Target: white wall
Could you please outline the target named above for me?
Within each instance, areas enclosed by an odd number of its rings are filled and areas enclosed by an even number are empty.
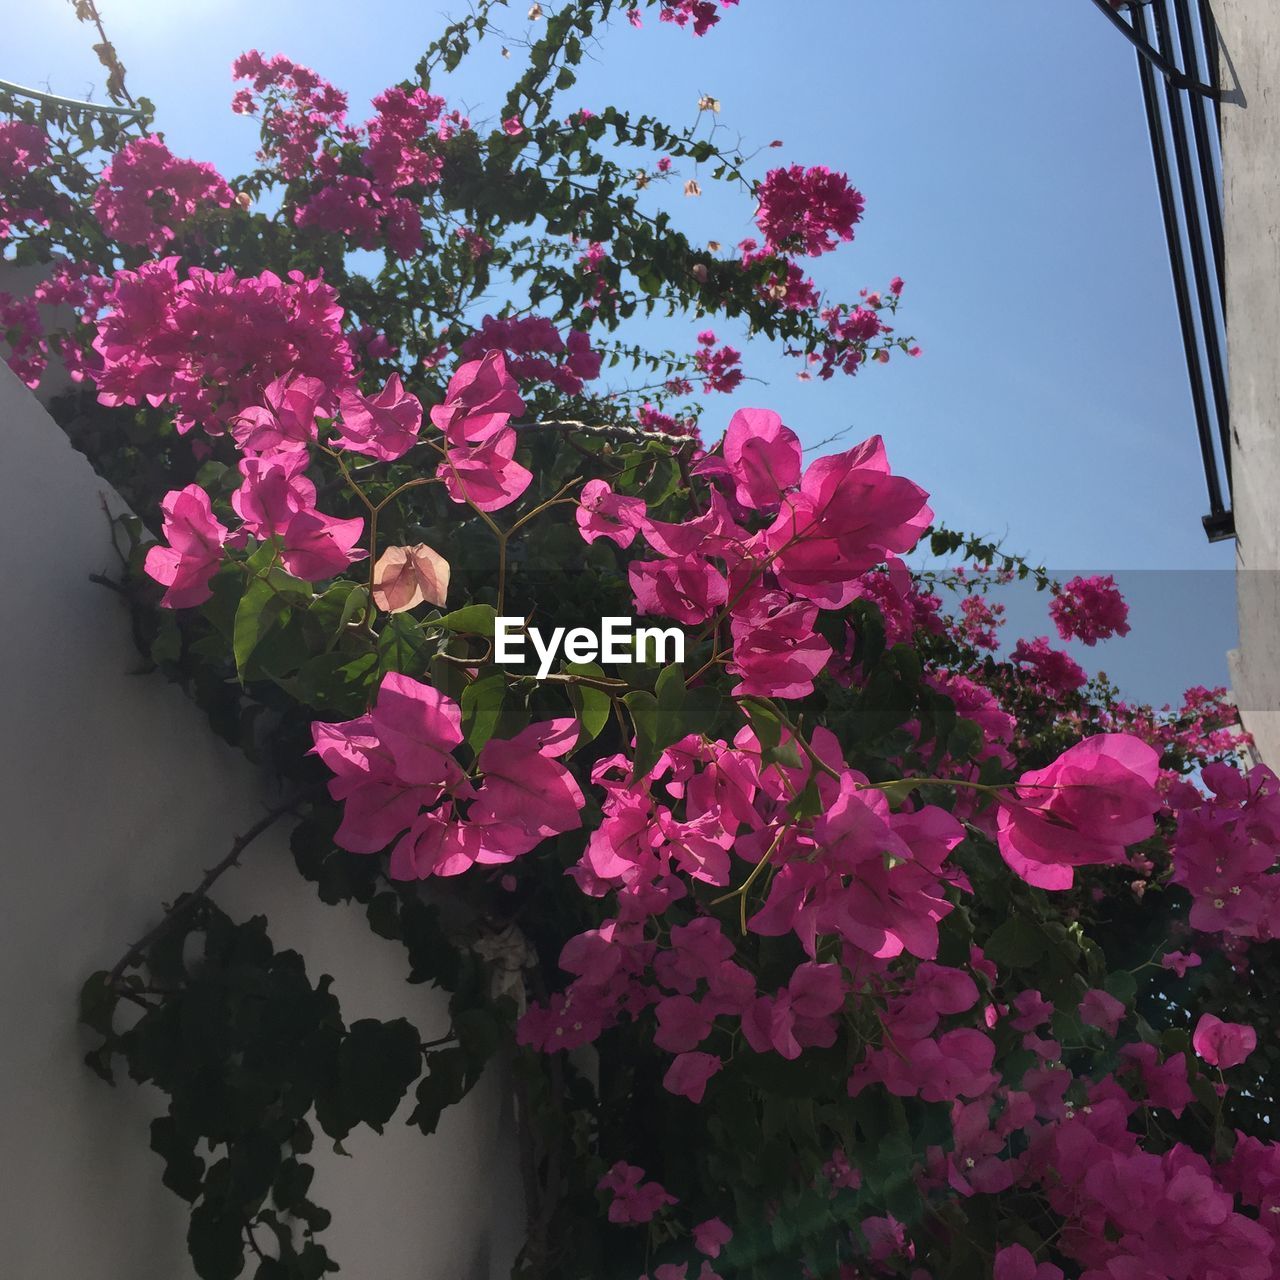
[[[1214,0],[1222,41],[1221,78],[1228,93],[1222,107],[1226,276],[1226,314],[1229,356],[1233,491],[1237,540],[1239,648],[1230,655],[1233,685],[1246,728],[1254,734],[1262,759],[1280,768],[1280,357],[1280,7],[1275,0]]]
[[[123,507],[5,365],[0,362],[0,433],[6,452],[0,475],[0,538],[9,565],[1,597],[4,756],[0,792],[4,837],[0,874],[0,1269],[6,1280],[185,1280],[192,1275],[184,1248],[186,1205],[160,1185],[161,1161],[149,1150],[147,1125],[163,1102],[124,1079],[113,1091],[81,1063],[91,1041],[76,1027],[77,993],[86,975],[109,965],[158,918],[159,906],[193,885],[263,810],[256,775],[243,758],[212,736],[200,711],[159,676],[140,676],[123,604],[87,576],[114,568],[101,495],[118,511]],[[493,1280],[508,1275],[524,1219],[510,1111],[498,1072],[491,1074],[428,1140],[397,1117],[381,1138],[361,1128],[345,1144],[354,1159],[333,1156],[320,1136],[313,1197],[335,1214],[322,1239],[347,1276],[370,1280]],[[236,918],[263,912],[278,946],[300,950],[312,977],[331,972],[346,1018],[409,1016],[429,1039],[447,1030],[447,1011],[440,993],[406,985],[402,948],[371,935],[359,909],[323,906],[293,867],[285,824],[253,845],[242,868],[225,876],[214,898]]]

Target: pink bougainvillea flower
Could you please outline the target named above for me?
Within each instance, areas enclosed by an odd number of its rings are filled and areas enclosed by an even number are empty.
[[[773,997],[759,997],[742,1018],[742,1031],[749,1045],[758,1053],[773,1051],[788,1059],[798,1058],[804,1046],[826,1047],[834,1043],[836,1028],[834,1015],[843,1006],[845,998],[845,979],[840,965],[805,962],[794,971],[786,988]]]
[[[996,833],[1001,854],[1012,870],[1029,883],[1044,889],[1066,889],[1073,884],[1075,865],[1124,863],[1127,847],[1148,838],[1155,832],[1155,815],[1162,806],[1155,787],[1159,769],[1159,755],[1151,746],[1130,734],[1115,733],[1093,736],[1071,747],[1046,768],[1025,773],[1017,784],[1016,795],[1000,797]]]
[[[694,1226],[692,1232],[695,1247],[702,1253],[712,1258],[718,1257],[724,1246],[732,1240],[733,1232],[720,1218],[713,1218]]]
[[[1088,681],[1087,673],[1066,653],[1052,648],[1047,637],[1039,637],[1031,641],[1019,639],[1011,655],[1011,661],[1026,670],[1034,681],[1053,694],[1061,695],[1071,693],[1083,687]]]
[[[1173,950],[1166,953],[1161,959],[1161,966],[1173,972],[1180,978],[1185,977],[1186,972],[1191,968],[1201,966],[1202,958],[1196,953],[1184,953],[1177,950]]]
[[[726,670],[742,678],[732,692],[736,696],[799,698],[813,692],[815,679],[832,657],[831,645],[815,630],[818,607],[805,601],[794,601],[785,592],[758,592],[732,612],[733,657]]]
[[[502,128],[505,133],[512,137],[520,137],[524,132],[524,127],[519,118],[514,116],[502,120]]]
[[[515,379],[509,374],[504,353],[499,350],[491,350],[480,359],[469,361],[459,366],[449,382],[444,403],[431,409],[430,415],[432,423],[443,432],[450,443],[457,445],[475,445],[490,440],[506,427],[512,415],[520,414],[524,407]]]
[[[355,853],[377,853],[413,824],[422,809],[436,805],[449,790],[461,788],[464,774],[451,752],[462,742],[461,713],[458,704],[430,686],[397,673],[388,673],[383,679],[371,713],[343,723],[315,722],[312,726],[314,750],[334,775],[328,786],[332,798],[343,803],[343,818],[334,838],[339,847]]]
[[[994,1280],[1062,1280],[1063,1272],[1056,1265],[1049,1263],[1037,1263],[1033,1255],[1023,1245],[1011,1245],[1001,1248],[997,1253],[994,1266]]]
[[[707,1002],[698,1003],[689,996],[677,994],[660,999],[654,1009],[659,1026],[653,1040],[659,1047],[673,1053],[682,1053],[695,1049],[710,1034],[714,1021],[714,1011]]]
[[[1128,608],[1112,576],[1097,575],[1087,578],[1078,576],[1070,580],[1051,601],[1049,611],[1061,638],[1067,640],[1074,638],[1089,646],[1115,635],[1124,636],[1129,633]]]
[[[799,439],[775,412],[759,409],[741,409],[733,415],[723,441],[723,456],[736,485],[736,497],[743,506],[768,511],[776,509],[784,493],[800,483],[802,452]]]
[[[849,184],[848,176],[818,165],[807,170],[797,164],[769,171],[757,190],[758,206],[756,221],[769,249],[775,253],[800,252],[815,257],[835,249],[841,241],[851,241],[864,208],[863,196]]]
[[[423,416],[422,406],[417,398],[404,390],[398,374],[392,374],[381,392],[374,396],[365,396],[354,388],[344,389],[339,398],[342,417],[341,432],[333,442],[341,448],[384,461],[392,461],[402,456],[417,443]]]
[[[325,385],[319,379],[302,375],[288,374],[275,379],[263,391],[263,404],[245,409],[231,423],[231,433],[242,452],[262,454],[303,449],[317,436],[315,418],[318,403],[327,395]]]
[[[881,439],[877,435],[846,453],[817,458],[805,472],[798,493],[785,496],[780,513],[765,534],[767,545],[775,557],[775,573],[782,586],[826,608],[842,607],[856,596],[858,575],[893,554],[905,553],[914,546],[932,518],[925,491],[905,478],[891,475]]]
[[[657,561],[633,561],[628,569],[629,580],[638,610],[645,615],[668,617],[687,625],[703,622],[728,601],[728,582],[708,560],[696,555]]]
[[[373,601],[378,608],[390,613],[405,612],[425,603],[443,607],[446,601],[450,575],[450,564],[429,546],[420,543],[412,546],[388,547],[378,559],[373,572]]]
[[[283,532],[295,514],[313,509],[316,499],[315,485],[303,474],[309,461],[304,451],[284,451],[265,456],[252,455],[241,460],[239,468],[244,480],[231,497],[231,505],[244,523],[244,528],[255,537],[264,540]]]
[[[196,606],[209,599],[212,593],[209,584],[221,562],[228,529],[213,515],[209,496],[202,488],[194,484],[167,494],[160,504],[163,515],[163,534],[169,546],[158,545],[151,547],[145,559],[145,572],[167,588],[161,603],[167,608],[184,608]]]
[[[579,497],[579,505],[575,515],[577,525],[584,541],[590,544],[601,538],[609,539],[625,550],[631,545],[645,518],[646,506],[644,500],[616,494],[605,480],[593,479],[584,484]]]
[[[644,1181],[644,1169],[619,1161],[599,1180],[598,1189],[610,1193],[613,1198],[608,1210],[608,1220],[618,1224],[642,1224],[648,1222],[665,1207],[677,1204],[677,1200],[656,1182]]]
[[[703,1100],[708,1081],[722,1069],[723,1063],[716,1055],[703,1052],[689,1052],[676,1055],[664,1076],[663,1085],[670,1092],[683,1096],[696,1103]]]
[[[143,246],[155,255],[162,251],[180,227],[202,209],[230,208],[235,201],[231,188],[211,164],[176,158],[157,134],[131,140],[116,152],[102,173],[101,182],[93,197],[94,214],[108,235],[123,244]]]
[[[459,503],[469,503],[480,510],[489,512],[501,509],[511,504],[527,489],[533,478],[532,472],[513,459],[517,443],[517,432],[508,426],[481,444],[468,447],[448,447],[446,459],[439,465],[438,472],[452,501]]]
[[[478,857],[485,862],[507,862],[530,850],[545,839],[581,827],[584,798],[577,781],[558,760],[576,746],[579,724],[571,717],[533,724],[511,739],[490,739],[481,752],[476,765],[485,778],[468,814],[468,822],[483,828],[483,850]]]
[[[1197,1055],[1210,1065],[1225,1070],[1242,1064],[1257,1047],[1257,1035],[1255,1029],[1250,1025],[1225,1022],[1210,1013],[1201,1016],[1193,1033],[1192,1046]]]
[[[1120,1001],[1101,989],[1090,989],[1081,1000],[1079,1008],[1081,1020],[1087,1025],[1101,1029],[1107,1036],[1114,1036],[1125,1013],[1125,1005]]]

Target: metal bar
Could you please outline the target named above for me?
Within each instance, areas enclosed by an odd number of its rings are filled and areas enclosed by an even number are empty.
[[[1143,55],[1141,45],[1135,41],[1144,104],[1152,147],[1159,197],[1169,251],[1171,271],[1186,360],[1195,417],[1211,511],[1205,522],[1207,530],[1210,521],[1221,522],[1225,510],[1213,440],[1208,423],[1208,409],[1191,308],[1190,291],[1180,247],[1178,218],[1159,102],[1155,66]],[[1140,5],[1131,5],[1130,12],[1136,29],[1139,23],[1145,36],[1146,26]]]
[[[1228,397],[1225,372],[1205,250],[1205,238],[1191,157],[1187,125],[1180,92],[1166,80],[1166,93],[1170,130],[1187,234],[1186,252],[1190,258],[1215,416],[1224,463],[1229,459]],[[1153,5],[1157,46],[1167,57],[1172,55],[1172,40],[1170,0],[1159,0]],[[1229,464],[1227,480],[1230,487]]]
[[[1203,101],[1191,101],[1189,105],[1193,134],[1199,165],[1201,185],[1218,290],[1219,304],[1225,301],[1225,256],[1222,206],[1208,123],[1209,104]],[[1189,0],[1174,0],[1184,64],[1192,74],[1200,75],[1199,51],[1193,26]],[[1205,31],[1206,49],[1209,37]]]
[[[1136,21],[1132,26],[1124,21],[1119,12],[1106,0],[1093,0],[1095,5],[1135,48],[1140,58],[1154,66],[1176,87],[1203,96],[1216,99],[1221,91],[1215,84],[1202,83],[1185,73],[1163,52],[1153,47],[1145,37],[1145,23],[1140,34]],[[1135,7],[1130,0],[1131,10]]]
[[[99,114],[142,119],[146,112],[135,106],[119,106],[99,104],[58,96],[0,79],[0,92],[30,98],[50,105]]]
[[[1219,31],[1211,0],[1199,0],[1200,17],[1208,68],[1208,80],[1216,89],[1213,99],[1216,126],[1220,137],[1221,125],[1222,99]]]

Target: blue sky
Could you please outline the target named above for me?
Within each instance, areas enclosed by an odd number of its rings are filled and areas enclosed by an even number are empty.
[[[901,274],[907,282],[898,328],[918,338],[925,355],[822,384],[797,382],[794,363],[747,344],[748,370],[769,380],[710,406],[705,435],[739,403],[767,404],[811,443],[851,427],[850,441],[883,433],[893,466],[928,488],[945,522],[996,539],[1057,571],[1118,571],[1133,600],[1132,636],[1076,655],[1090,670],[1102,666],[1136,695],[1162,703],[1193,682],[1226,683],[1225,651],[1235,643],[1232,543],[1208,546],[1199,524],[1206,502],[1133,55],[1087,0],[744,0],[703,40],[648,19],[641,32],[620,24],[603,39],[565,107],[620,105],[692,124],[701,93],[721,99],[720,124],[749,151],[777,137],[786,145],[759,155],[759,170],[776,163],[826,164],[847,171],[868,202],[856,241],[815,265],[819,281],[845,297]],[[255,141],[253,125],[228,113],[230,59],[246,48],[288,53],[350,91],[355,119],[377,90],[409,74],[419,52],[464,5],[368,0],[360,9],[328,0],[183,0],[102,0],[101,9],[137,92],[152,98],[171,147],[233,173],[248,166]],[[64,0],[40,0],[9,20],[2,77],[80,97],[101,81],[87,37]],[[693,237],[732,243],[752,232],[750,199],[705,182],[701,200],[683,198],[677,183],[662,193]],[[510,71],[494,49],[445,91],[478,118],[492,118]],[[1048,632],[1039,601],[1011,603],[1021,634]],[[663,327],[659,341],[689,349],[698,324]],[[516,40],[527,27],[524,1],[513,4],[508,30]]]

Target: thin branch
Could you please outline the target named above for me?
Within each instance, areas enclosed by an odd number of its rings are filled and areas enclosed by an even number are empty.
[[[207,897],[212,887],[225,872],[238,864],[240,858],[247,848],[282,817],[296,810],[298,803],[317,788],[309,788],[294,795],[287,801],[273,808],[244,833],[236,838],[228,854],[206,873],[195,889],[179,898],[156,925],[130,947],[112,969],[106,980],[106,986],[114,987],[130,964],[138,960],[183,917]]]

